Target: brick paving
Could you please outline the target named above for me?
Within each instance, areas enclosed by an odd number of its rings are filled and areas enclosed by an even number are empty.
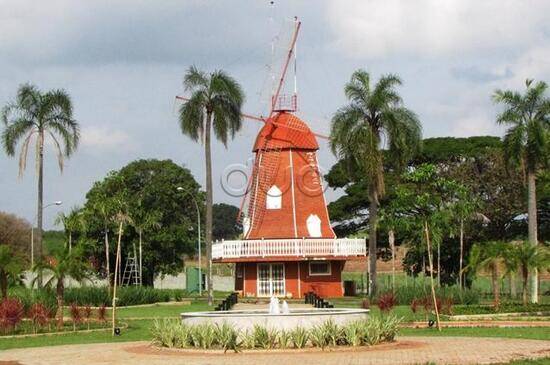
[[[398,342],[369,348],[328,350],[324,351],[316,349],[304,351],[296,350],[260,352],[228,353],[217,352],[207,354],[194,351],[170,350],[153,348],[146,342],[137,342],[62,346],[7,350],[0,353],[0,364],[16,361],[23,365],[40,364],[76,364],[81,365],[104,364],[130,364],[134,365],[181,364],[191,365],[208,364],[238,365],[249,364],[297,364],[302,365],[347,364],[424,364],[429,362],[439,364],[485,364],[507,362],[517,359],[550,357],[550,341],[491,338],[444,337],[407,337],[399,337]]]

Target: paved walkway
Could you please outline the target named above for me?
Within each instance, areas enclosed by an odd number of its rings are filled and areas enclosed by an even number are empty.
[[[303,365],[346,364],[419,364],[431,363],[442,364],[485,364],[507,362],[516,359],[550,357],[550,341],[489,338],[443,337],[400,337],[398,342],[369,348],[330,350],[323,351],[316,349],[304,351],[296,350],[262,352],[230,353],[224,354],[219,352],[207,354],[190,351],[159,349],[151,347],[147,342],[140,342],[61,346],[26,349],[17,349],[0,352],[0,365],[15,364],[29,365],[34,364],[76,364],[81,365],[104,364],[130,364],[134,365],[181,364],[191,365],[206,364],[240,365],[247,364],[287,364],[291,363]]]

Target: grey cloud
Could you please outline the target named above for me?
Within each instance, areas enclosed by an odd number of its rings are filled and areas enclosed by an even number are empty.
[[[461,79],[466,80],[471,82],[482,83],[512,78],[514,75],[513,71],[508,67],[498,71],[480,67],[476,65],[465,67],[453,67],[450,71],[452,76],[457,79]]]

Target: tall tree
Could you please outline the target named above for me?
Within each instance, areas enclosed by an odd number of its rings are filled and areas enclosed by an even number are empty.
[[[238,82],[224,72],[219,70],[208,74],[192,66],[185,75],[183,83],[186,91],[192,92],[189,100],[181,106],[179,118],[180,126],[183,133],[196,141],[200,139],[204,144],[206,177],[206,216],[205,239],[206,251],[208,264],[207,268],[208,284],[208,303],[212,305],[213,297],[212,270],[212,237],[213,207],[211,141],[211,132],[212,128],[217,139],[226,146],[230,135],[232,139],[241,126],[241,109],[244,99],[244,94]]]
[[[379,200],[385,192],[382,148],[387,147],[387,156],[398,167],[403,167],[419,148],[421,141],[421,126],[416,114],[403,106],[403,102],[395,87],[401,85],[401,79],[395,75],[384,75],[372,88],[369,73],[360,69],[353,73],[350,80],[345,86],[345,93],[350,103],[338,110],[332,119],[330,145],[334,154],[347,162],[348,166],[356,169],[366,176],[368,183],[368,194],[370,202],[369,211],[369,252],[370,268],[369,292],[373,296],[376,292],[377,229]]]
[[[549,166],[550,156],[550,99],[545,95],[548,88],[546,83],[541,81],[534,84],[532,78],[525,81],[526,89],[524,95],[517,91],[505,90],[496,90],[493,96],[495,103],[503,104],[504,108],[497,118],[497,123],[508,127],[503,140],[505,157],[506,161],[521,168],[527,176],[528,190],[528,238],[531,245],[538,245],[537,230],[536,178],[538,171]],[[538,279],[537,270],[534,269],[531,276],[530,291],[532,304],[538,302]]]
[[[500,280],[501,276],[499,273],[499,267],[504,261],[506,247],[504,243],[497,241],[490,241],[482,244],[478,243],[473,245],[468,258],[468,265],[463,269],[466,271],[470,271],[476,274],[482,271],[490,271],[491,273],[494,305],[497,309],[500,304]]]
[[[80,208],[75,206],[70,211],[67,215],[63,212],[59,213],[55,220],[55,225],[62,225],[67,239],[67,246],[70,252],[72,249],[73,241],[75,233],[82,229],[83,225],[83,221],[81,215],[82,212]]]
[[[70,157],[77,147],[79,139],[79,125],[73,118],[73,107],[69,95],[63,90],[54,90],[46,92],[42,92],[33,85],[26,84],[19,87],[15,101],[7,104],[1,112],[1,117],[5,127],[1,136],[4,149],[9,156],[15,156],[17,144],[21,141],[21,148],[19,156],[19,171],[20,177],[26,168],[27,154],[31,140],[36,139],[36,163],[38,176],[37,231],[37,245],[38,259],[42,257],[43,200],[43,189],[44,147],[46,137],[50,137],[56,150],[59,169],[63,170],[64,157]],[[42,278],[39,276],[38,285],[42,285]]]

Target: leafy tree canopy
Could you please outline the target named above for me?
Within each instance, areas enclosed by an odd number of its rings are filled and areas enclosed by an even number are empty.
[[[237,220],[237,216],[239,212],[239,208],[229,204],[219,203],[213,205],[213,240],[230,239],[238,238],[242,231],[242,225]]]
[[[114,237],[116,232],[115,217],[117,210],[115,200],[123,196],[125,211],[129,223],[125,225],[122,241],[122,267],[124,267],[126,258],[134,253],[133,248],[138,241],[138,229],[143,226],[143,282],[150,285],[157,274],[175,274],[183,269],[182,259],[184,255],[192,255],[196,253],[196,210],[193,202],[187,194],[192,194],[199,204],[199,208],[203,211],[204,201],[204,194],[188,169],[177,165],[170,160],[159,160],[151,159],[134,161],[118,171],[113,171],[103,180],[95,183],[86,196],[87,200],[84,207],[86,218],[86,236],[95,242],[94,251],[95,264],[99,267],[104,267],[105,258],[104,249],[104,226],[108,228],[110,237]],[[144,216],[155,220],[154,224],[143,225]],[[111,244],[110,251],[114,258],[116,245]],[[111,270],[114,270],[114,260],[111,260]],[[176,189],[182,186],[184,193]]]

